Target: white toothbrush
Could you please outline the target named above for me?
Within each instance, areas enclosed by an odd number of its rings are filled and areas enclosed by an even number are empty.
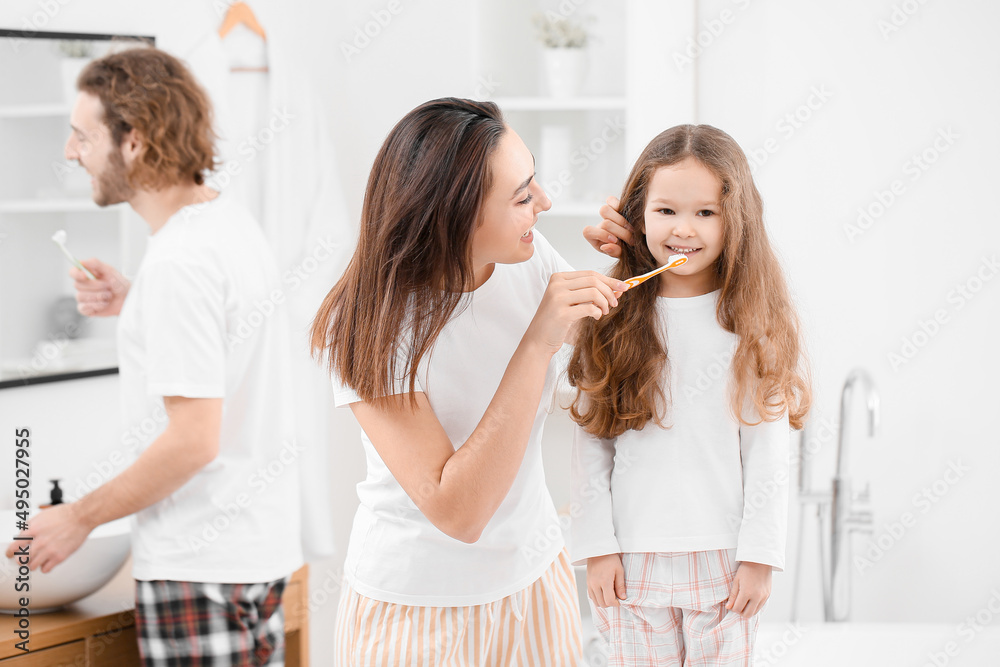
[[[96,276],[90,271],[78,260],[69,252],[65,245],[67,234],[64,230],[59,230],[52,236],[52,240],[56,243],[70,263],[85,273],[90,280],[97,280]]]

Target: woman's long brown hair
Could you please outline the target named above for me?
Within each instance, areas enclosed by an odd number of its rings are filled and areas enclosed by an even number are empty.
[[[358,245],[345,273],[327,295],[312,324],[311,351],[364,401],[379,405],[392,395],[398,379],[407,380],[411,405],[416,387],[416,370],[474,280],[471,253],[472,237],[480,219],[481,207],[492,184],[490,160],[507,128],[496,104],[453,98],[428,101],[407,114],[389,134],[378,153],[369,176],[363,205]]]
[[[745,424],[761,423],[747,421],[743,406],[750,402],[762,420],[777,420],[787,411],[791,426],[800,429],[811,402],[811,389],[800,339],[799,323],[782,271],[768,239],[763,221],[763,205],[744,152],[728,134],[708,125],[680,125],[655,136],[637,160],[624,186],[619,210],[633,229],[633,243],[621,243],[622,255],[609,274],[621,280],[650,271],[659,266],[646,245],[644,215],[648,186],[656,170],[693,157],[718,177],[722,184],[723,249],[716,265],[721,291],[715,316],[724,329],[738,335],[738,346],[732,361],[730,392],[732,416]],[[669,395],[668,354],[655,306],[658,291],[649,288],[625,291],[616,308],[600,320],[584,319],[568,369],[569,382],[578,389],[570,409],[571,417],[587,431],[599,437],[613,438],[631,429],[640,430],[651,420],[663,428]]]

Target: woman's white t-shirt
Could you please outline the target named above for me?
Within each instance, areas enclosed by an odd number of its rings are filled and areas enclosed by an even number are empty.
[[[353,526],[345,564],[345,575],[350,586],[363,596],[386,602],[422,606],[463,606],[483,604],[511,595],[536,581],[556,558],[564,544],[558,517],[544,478],[541,451],[542,426],[552,403],[558,370],[555,358],[550,365],[521,467],[507,495],[477,541],[469,545],[446,535],[432,524],[413,503],[380,458],[367,435],[361,432],[367,463],[367,478],[357,486],[360,503]],[[552,273],[572,270],[543,237],[535,231],[533,256],[522,264],[497,264],[490,278],[475,291],[468,293],[417,370],[417,391],[423,392],[456,449],[472,434],[494,396],[510,360],[537,309]],[[335,404],[344,406],[361,399],[334,377]]]
[[[260,227],[245,208],[223,193],[209,203],[183,208],[149,239],[147,251],[122,307],[118,324],[118,347],[125,447],[137,456],[161,434],[168,422],[162,397],[224,398],[218,456],[172,494],[134,515],[133,545],[133,576],[140,580],[169,580],[224,583],[253,583],[271,581],[290,574],[302,564],[298,486],[298,447],[293,439],[287,358],[288,334],[278,272]]]

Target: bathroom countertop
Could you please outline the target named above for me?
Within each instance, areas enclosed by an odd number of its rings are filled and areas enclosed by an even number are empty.
[[[112,580],[95,593],[56,612],[33,614],[29,617],[29,648],[31,652],[86,637],[105,634],[112,638],[120,634],[122,629],[134,625],[134,581],[131,575],[131,559],[128,559]],[[15,633],[18,629],[18,616],[0,614],[0,659],[26,654],[15,645],[22,641]]]
[[[15,634],[20,620],[17,616],[0,614],[0,663],[21,667],[58,664],[70,664],[82,667],[122,667],[140,664],[134,617],[134,581],[131,575],[131,559],[128,559],[112,580],[96,593],[56,612],[30,615],[28,654],[15,646],[22,640]],[[285,630],[285,666],[290,667],[309,667],[309,568],[304,565],[292,575],[283,595]]]

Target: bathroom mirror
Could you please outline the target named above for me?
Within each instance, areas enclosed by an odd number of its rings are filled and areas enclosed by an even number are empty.
[[[144,230],[126,204],[100,209],[92,200],[89,174],[76,163],[65,161],[63,147],[70,131],[69,116],[76,94],[75,81],[84,65],[125,43],[140,40],[153,44],[154,38],[124,35],[64,33],[2,29],[0,33],[0,169],[0,388],[105,374],[116,373],[115,318],[86,318],[77,313],[68,260],[52,238],[59,231],[65,232],[65,247],[78,259],[98,258],[131,275],[135,270],[145,242]]]

